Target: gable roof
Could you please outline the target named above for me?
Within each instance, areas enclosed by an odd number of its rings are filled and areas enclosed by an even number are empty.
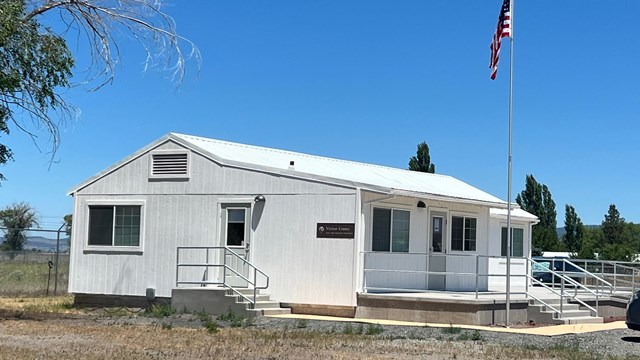
[[[425,173],[377,165],[337,159],[263,147],[255,146],[175,133],[170,133],[97,175],[76,186],[69,194],[74,193],[165,142],[171,140],[195,151],[223,165],[258,170],[266,172],[360,188],[393,195],[419,197],[440,200],[482,204],[506,209],[506,202],[496,197],[451,176]],[[293,161],[294,165],[289,164]]]

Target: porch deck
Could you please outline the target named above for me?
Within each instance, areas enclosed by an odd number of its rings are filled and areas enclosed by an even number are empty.
[[[492,286],[488,291],[480,292],[470,291],[464,292],[444,291],[404,292],[371,292],[358,294],[356,316],[358,318],[392,319],[397,320],[424,322],[452,323],[482,325],[504,323],[506,319],[506,291],[505,286]],[[526,288],[522,286],[512,286],[510,298],[510,323],[527,323],[532,317],[530,310],[530,302],[535,298],[555,305],[559,300],[558,295],[543,287],[533,286]],[[596,305],[595,297],[585,291],[573,289],[569,289],[565,291],[575,292],[585,301],[592,306],[597,306],[601,317],[606,318],[623,316],[626,302],[631,293],[627,291],[619,291],[605,297],[600,296]]]

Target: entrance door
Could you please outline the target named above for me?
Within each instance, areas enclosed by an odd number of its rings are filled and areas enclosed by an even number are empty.
[[[446,272],[446,213],[438,212],[432,212],[430,218],[431,239],[428,271],[439,272]],[[428,285],[428,289],[433,290],[446,290],[446,275],[434,274],[429,274]]]
[[[226,274],[225,282],[231,286],[236,287],[248,287],[249,283],[237,274],[240,274],[249,280],[249,268],[242,259],[249,260],[250,248],[250,204],[223,204],[221,207],[222,212],[221,217],[221,238],[224,245],[239,256],[239,257],[227,252],[225,262],[227,266],[235,271],[227,269]]]

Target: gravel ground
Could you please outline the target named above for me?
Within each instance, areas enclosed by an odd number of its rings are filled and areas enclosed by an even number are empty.
[[[575,359],[584,359],[588,355],[595,359],[619,358],[624,359],[640,359],[640,332],[627,329],[608,330],[587,333],[552,336],[507,333],[494,331],[479,331],[464,329],[454,329],[452,334],[449,329],[429,327],[399,326],[384,325],[380,334],[374,335],[391,341],[403,339],[421,341],[459,341],[463,336],[465,341],[479,338],[476,342],[484,344],[493,344],[511,347],[521,347],[531,349],[559,349],[584,354]],[[353,333],[366,333],[370,326],[356,322],[342,322],[260,317],[251,322],[250,327],[260,329],[270,330],[307,331],[325,333],[344,333],[345,325],[350,324]],[[159,319],[140,316],[133,317],[105,318],[99,320],[111,324],[146,324],[160,326],[164,324],[170,324],[174,327],[193,328],[202,328],[202,324],[196,315],[189,314],[181,314]],[[217,320],[218,325],[222,328],[232,326],[229,322]]]

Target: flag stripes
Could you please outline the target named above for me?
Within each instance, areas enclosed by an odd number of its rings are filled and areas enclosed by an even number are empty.
[[[499,17],[495,34],[493,36],[492,42],[490,46],[491,52],[490,66],[491,72],[491,78],[492,80],[496,79],[498,66],[501,43],[501,39],[505,37],[511,37],[511,0],[504,0],[502,6]]]

